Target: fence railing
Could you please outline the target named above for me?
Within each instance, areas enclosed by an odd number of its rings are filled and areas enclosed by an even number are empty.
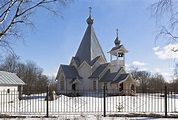
[[[105,88],[101,90],[80,90],[72,91],[74,90],[66,91],[61,91],[57,96],[46,88],[46,93],[41,93],[40,91],[32,92],[35,94],[27,95],[23,94],[19,100],[19,92],[11,90],[10,92],[5,91],[0,91],[0,114],[19,115],[25,115],[46,116],[70,114],[101,114],[105,116],[108,114],[127,113],[158,113],[165,114],[165,118],[170,113],[178,113],[178,94],[175,93],[175,89],[169,89],[166,87],[162,89],[148,89],[146,92],[142,93],[141,90],[137,89],[138,93],[137,92],[131,96],[121,96],[117,90],[106,90]]]

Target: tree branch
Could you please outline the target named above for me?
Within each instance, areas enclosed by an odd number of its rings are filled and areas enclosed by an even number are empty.
[[[18,13],[23,3],[23,0],[21,0],[17,8],[14,16],[9,24],[5,30],[0,33],[0,40],[5,36],[15,23],[17,16],[18,18]]]
[[[1,6],[0,9],[2,9],[11,2],[9,0],[8,2]],[[12,0],[11,1],[12,3]]]
[[[7,16],[8,15],[10,10],[15,3],[16,2],[12,1],[11,2],[6,10],[3,12],[2,13],[0,16],[0,18],[3,17],[0,21],[0,25],[1,24],[6,20]]]

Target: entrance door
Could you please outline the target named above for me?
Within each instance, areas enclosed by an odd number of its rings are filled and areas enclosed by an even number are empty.
[[[123,83],[121,83],[119,89],[121,92],[123,89]]]
[[[135,91],[135,87],[132,83],[131,88],[131,90]]]
[[[74,90],[75,92],[76,88],[76,84],[72,84],[72,90]]]

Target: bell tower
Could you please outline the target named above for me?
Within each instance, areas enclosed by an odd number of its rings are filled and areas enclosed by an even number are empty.
[[[120,40],[118,38],[118,31],[120,30],[116,29],[116,38],[114,42],[115,43],[115,47],[114,47],[107,53],[110,53],[110,72],[113,73],[118,71],[121,67],[125,67],[125,53],[126,53],[128,52],[123,45],[120,45]]]

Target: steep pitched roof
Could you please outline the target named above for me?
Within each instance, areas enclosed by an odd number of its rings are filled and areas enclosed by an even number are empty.
[[[92,74],[89,78],[99,78],[99,76],[108,65],[110,63],[105,63],[107,64],[101,64]]]
[[[123,74],[122,74],[114,81],[111,83],[118,83],[122,82],[126,79],[128,79],[126,78],[130,75],[127,73]]]
[[[73,84],[76,83],[81,83],[81,81],[77,78],[73,78],[69,83]]]
[[[125,73],[125,70],[123,74],[122,72],[121,74],[121,70],[124,70],[123,68],[122,66],[117,72],[111,73],[109,68],[108,70],[107,70],[105,74],[101,77],[100,82],[106,82],[117,83],[122,81],[126,79],[128,75],[129,77],[129,74],[127,73]]]
[[[0,71],[0,86],[3,85],[25,85],[25,83],[17,76],[13,73],[2,71]]]
[[[94,31],[94,28],[92,27],[92,23],[90,23],[87,21],[88,23],[88,26],[82,40],[75,56],[75,57],[79,58],[80,62],[80,64],[84,61],[86,61],[90,66],[92,63],[91,64],[92,60],[99,56],[103,56],[103,57],[105,60],[106,62],[106,59],[102,49],[98,40]],[[90,18],[86,19],[88,20]]]
[[[93,59],[90,63],[90,65],[94,65],[95,63],[101,56],[97,56],[97,57]]]
[[[110,70],[109,68],[105,74],[104,74],[100,80],[100,82],[112,82],[118,73],[119,72],[111,73],[110,74]]]
[[[78,58],[76,57],[72,57],[72,58],[75,62],[78,67],[80,64],[80,62]]]
[[[66,78],[77,78],[81,79],[83,77],[80,77],[78,73],[76,68],[74,66],[66,65],[61,65],[61,67],[64,73]]]
[[[110,52],[116,50],[121,50],[123,52],[127,53],[128,52],[124,46],[122,45],[118,45],[120,46],[116,46],[111,49]]]

